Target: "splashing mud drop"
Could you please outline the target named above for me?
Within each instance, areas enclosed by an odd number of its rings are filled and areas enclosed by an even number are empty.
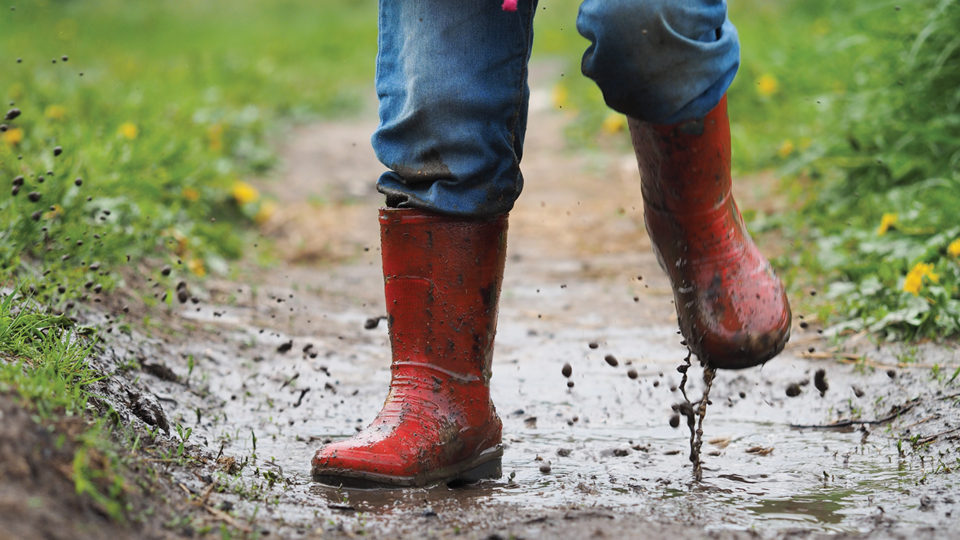
[[[690,450],[689,459],[693,466],[693,475],[695,482],[700,482],[702,478],[702,464],[701,455],[703,428],[703,419],[706,414],[706,408],[709,403],[709,395],[716,373],[716,369],[711,367],[704,367],[703,379],[704,383],[704,390],[700,399],[693,403],[687,395],[686,388],[692,353],[688,353],[683,362],[676,370],[682,374],[682,379],[678,387],[685,401],[673,405],[672,409],[676,412],[670,419],[671,427],[677,427],[679,423],[679,415],[686,417],[686,423],[690,433]]]

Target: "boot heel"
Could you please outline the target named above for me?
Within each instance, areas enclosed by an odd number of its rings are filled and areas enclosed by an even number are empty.
[[[501,457],[496,458],[461,473],[449,483],[457,484],[466,483],[473,483],[488,479],[496,479],[502,477],[502,468]]]

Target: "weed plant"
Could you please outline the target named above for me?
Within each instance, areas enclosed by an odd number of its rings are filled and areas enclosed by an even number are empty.
[[[376,46],[374,2],[326,2],[322,7],[304,0],[275,3],[218,0],[180,4],[97,0],[90,2],[42,1],[20,4],[0,12],[0,91],[5,107],[0,112],[0,183],[0,280],[32,285],[52,306],[78,300],[98,284],[104,292],[116,284],[118,266],[157,268],[169,264],[175,274],[201,276],[212,270],[226,272],[226,262],[242,254],[250,242],[244,231],[269,218],[274,206],[244,179],[267,170],[275,160],[266,135],[284,121],[352,112],[365,100],[357,88],[367,88],[372,76]]]
[[[0,394],[11,395],[33,410],[36,418],[53,429],[65,423],[80,421],[83,429],[72,430],[78,444],[71,465],[71,472],[78,494],[88,496],[114,519],[123,519],[126,508],[122,496],[127,489],[126,479],[119,473],[122,459],[109,438],[110,424],[105,418],[88,422],[81,420],[86,413],[90,394],[87,388],[101,376],[88,366],[87,358],[91,351],[91,340],[74,331],[73,323],[66,317],[42,313],[33,302],[20,296],[19,291],[4,291],[0,301]]]
[[[825,132],[816,143],[789,159],[785,171],[799,184],[805,204],[799,216],[810,235],[807,252],[791,261],[825,273],[833,281],[827,291],[829,319],[842,322],[835,329],[869,330],[889,339],[960,336],[960,71],[960,3],[956,0],[927,0],[905,4],[882,2],[852,10],[862,31],[831,40],[834,48],[847,47],[855,53],[847,90],[834,99],[826,110]]]

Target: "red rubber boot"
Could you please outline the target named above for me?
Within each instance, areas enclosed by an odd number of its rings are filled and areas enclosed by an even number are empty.
[[[673,287],[680,328],[689,348],[707,365],[723,369],[739,369],[762,364],[779,353],[789,338],[791,313],[782,284],[747,232],[731,192],[730,165],[730,135],[725,96],[718,105],[702,119],[674,125],[650,125],[631,118],[628,122],[641,173],[646,226],[660,264],[669,276]]]
[[[385,484],[399,486],[419,486],[444,481],[496,478],[501,474],[501,422],[490,399],[489,385],[499,294],[505,260],[507,215],[487,220],[466,220],[409,209],[381,209],[380,214],[382,253],[386,301],[392,350],[392,377],[389,393],[380,413],[366,429],[350,439],[331,443],[318,450],[311,464],[314,479],[333,485]]]

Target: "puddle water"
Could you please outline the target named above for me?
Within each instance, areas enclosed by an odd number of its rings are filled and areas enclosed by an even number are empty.
[[[890,406],[918,395],[926,383],[905,387],[882,371],[859,371],[850,366],[801,359],[795,347],[760,370],[718,373],[704,427],[703,482],[693,483],[687,430],[670,427],[671,405],[681,400],[677,368],[685,354],[675,330],[669,298],[652,292],[636,303],[629,276],[576,283],[577,264],[548,276],[535,258],[518,264],[505,283],[492,386],[493,399],[504,422],[503,478],[467,486],[396,490],[337,489],[314,483],[309,476],[309,460],[322,441],[350,436],[374,417],[386,394],[389,379],[387,325],[363,330],[365,319],[380,314],[377,289],[309,294],[276,287],[276,296],[288,299],[273,310],[289,322],[289,333],[261,329],[262,320],[281,328],[268,312],[251,308],[241,296],[238,305],[191,313],[191,321],[219,329],[221,339],[214,343],[181,343],[170,361],[175,372],[186,373],[183,360],[192,354],[196,364],[189,393],[169,387],[177,402],[164,404],[171,418],[194,428],[192,442],[248,463],[237,479],[220,475],[236,491],[256,491],[262,500],[251,502],[227,493],[238,506],[272,518],[287,535],[297,536],[331,523],[390,531],[416,520],[438,519],[448,529],[492,524],[508,517],[530,523],[573,510],[603,520],[635,515],[714,530],[860,532],[872,530],[886,518],[906,527],[951,523],[956,485],[953,475],[937,471],[934,459],[901,458],[889,424],[844,430],[793,429],[790,424],[822,424],[860,409],[865,417],[881,417]],[[340,274],[379,285],[375,266],[362,264],[330,270],[324,278],[335,285]],[[809,381],[818,368],[826,368],[830,389],[822,398]],[[699,396],[703,389],[700,367],[692,367],[687,395]],[[805,379],[800,396],[787,398],[785,387]],[[571,389],[560,369],[564,363],[572,365]],[[282,479],[266,490],[265,470]],[[615,368],[603,360],[608,353],[619,358]],[[278,353],[278,347],[292,339],[290,352]],[[903,417],[892,424],[901,426],[919,419]],[[956,453],[939,459],[957,466]],[[861,399],[850,389],[854,385],[867,391]],[[945,414],[960,418],[956,406]]]

